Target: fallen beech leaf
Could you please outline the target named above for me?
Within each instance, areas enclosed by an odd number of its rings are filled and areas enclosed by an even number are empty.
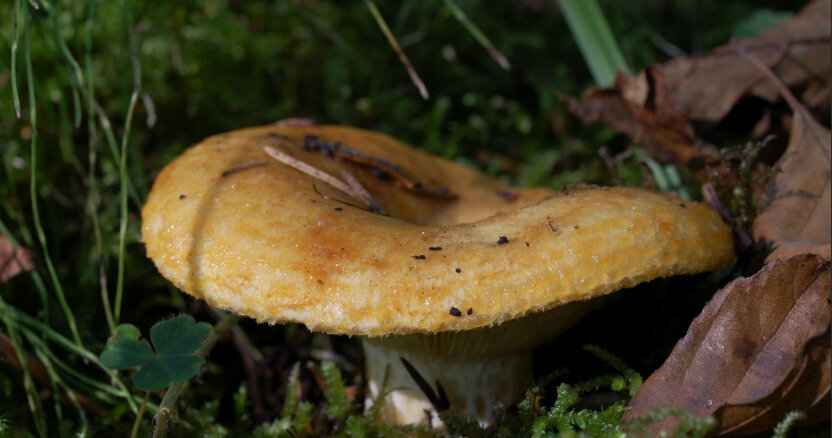
[[[718,126],[743,98],[752,96],[770,104],[781,100],[776,86],[738,54],[731,44],[727,44],[706,55],[677,58],[662,65],[654,66],[631,77],[620,75],[610,88],[588,90],[580,101],[571,97],[565,98],[570,110],[586,122],[597,120],[634,139],[652,158],[662,161],[673,161],[699,170],[706,164],[714,164],[718,156],[716,148],[701,139],[708,129]],[[737,42],[741,47],[768,67],[791,89],[804,91],[802,98],[807,102],[820,102],[824,104],[828,101],[830,69],[830,0],[819,0],[812,3],[793,19],[786,21],[755,38],[747,38]]]
[[[681,111],[691,120],[703,123],[718,123],[730,112],[742,97],[754,96],[774,104],[781,98],[776,87],[762,75],[760,71],[736,53],[731,44],[726,44],[703,56],[674,59],[661,67],[668,87],[673,90]],[[739,45],[774,71],[789,89],[802,89],[816,83],[828,86],[830,74],[830,35],[829,18],[831,9],[829,0],[819,0],[809,4],[796,16],[765,32],[758,37],[739,40]]]
[[[5,235],[0,235],[0,282],[4,282],[21,273],[32,270],[34,266],[31,253],[27,248],[15,248]]]
[[[631,137],[635,143],[640,144],[651,157],[661,161],[676,161],[686,164],[699,162],[698,167],[715,161],[718,152],[712,147],[702,151],[696,145],[696,138],[692,127],[687,118],[679,109],[670,87],[666,86],[661,68],[653,66],[631,78],[619,73],[610,89],[591,89],[585,94],[582,101],[569,97],[565,98],[570,111],[585,121],[600,120],[615,130]]]
[[[713,415],[720,421],[717,434],[748,433],[770,430],[788,410],[800,409],[814,415],[810,422],[829,417],[829,399],[830,377],[830,263],[814,255],[805,254],[786,260],[778,260],[767,265],[754,276],[735,280],[716,293],[711,301],[692,323],[685,337],[679,341],[665,363],[651,375],[630,402],[630,410],[623,416],[623,421],[629,422],[654,410],[665,407],[677,407],[693,415],[702,417]],[[678,421],[671,417],[654,426],[653,433],[675,431]]]
[[[801,253],[816,253],[830,260],[830,235],[832,231],[830,213],[832,208],[830,188],[830,145],[832,141],[832,134],[804,111],[796,110],[788,147],[778,163],[781,170],[769,184],[762,208],[754,223],[754,235],[756,239],[772,243],[776,249],[767,257],[766,262],[779,258],[784,258]]]

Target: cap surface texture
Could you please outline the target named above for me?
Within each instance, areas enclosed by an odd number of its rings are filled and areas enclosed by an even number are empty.
[[[509,187],[463,166],[410,147],[385,135],[348,127],[317,125],[313,126],[269,126],[246,129],[211,137],[191,148],[160,172],[142,212],[142,239],[161,274],[184,291],[211,304],[265,322],[299,322],[316,331],[371,336],[470,329],[487,326],[578,300],[584,300],[659,277],[713,270],[729,263],[733,257],[732,233],[712,208],[648,190],[631,188],[585,188],[560,192]],[[345,170],[367,190],[386,214],[373,213],[345,193],[264,154],[264,146],[271,147],[340,179]],[[345,155],[308,147],[317,144],[347,146]]]

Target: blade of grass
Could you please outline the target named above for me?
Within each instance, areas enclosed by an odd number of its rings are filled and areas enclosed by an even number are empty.
[[[74,124],[75,128],[79,127],[81,122],[82,114],[81,108],[80,89],[83,82],[83,76],[80,65],[74,58],[61,33],[59,19],[60,13],[54,10],[53,5],[48,1],[44,0],[42,4],[45,12],[51,19],[51,23],[54,39],[59,51],[69,65],[73,80],[69,81],[71,86],[74,112]]]
[[[469,19],[467,15],[458,5],[455,0],[444,0],[445,5],[450,9],[454,16],[478,42],[482,46],[486,49],[491,57],[505,70],[511,70],[511,66],[507,58],[497,49],[486,35]]]
[[[54,406],[57,423],[59,424],[63,423],[63,412],[62,405],[59,399],[59,383],[60,379],[56,374],[52,368],[49,359],[43,356],[42,352],[35,350],[34,353],[45,369],[51,386],[52,396],[54,400],[53,404]]]
[[[133,412],[138,412],[138,407],[136,403],[136,399],[141,399],[134,398],[123,382],[115,372],[103,366],[97,356],[85,348],[78,346],[72,341],[28,314],[8,304],[0,297],[0,314],[13,322],[20,323],[39,331],[47,338],[69,351],[76,354],[86,361],[93,364],[104,372],[115,386],[121,390],[120,396],[126,401]]]
[[[36,431],[40,437],[46,436],[46,425],[42,410],[42,404],[38,392],[36,391],[32,377],[28,370],[27,363],[25,356],[20,348],[19,339],[16,328],[6,320],[6,330],[13,346],[18,363],[20,363],[23,374],[23,384],[30,412],[32,413]]]
[[[83,348],[83,343],[79,334],[74,315],[66,300],[62,284],[59,279],[50,255],[44,229],[41,222],[39,207],[38,186],[37,178],[38,172],[37,158],[38,150],[37,111],[35,95],[35,86],[31,55],[31,33],[29,23],[32,14],[27,11],[26,16],[26,24],[23,32],[24,36],[24,58],[29,99],[30,113],[30,122],[32,133],[30,144],[31,161],[30,184],[30,192],[31,206],[35,230],[43,252],[43,256],[54,287],[56,295],[66,318],[75,343],[79,348]]]
[[[383,17],[372,0],[364,0],[377,24],[398,56],[405,68],[411,80],[417,88],[422,98],[428,100],[429,94],[425,85],[411,64],[407,56],[393,35]]]
[[[109,384],[105,384],[82,374],[58,357],[48,346],[45,342],[38,337],[33,335],[29,335],[25,332],[23,332],[34,351],[42,353],[68,376],[75,379],[74,384],[80,383],[88,386],[98,392],[95,396],[104,402],[112,404],[113,400],[110,396],[123,398],[124,394]]]
[[[96,0],[90,0],[87,7],[87,14],[85,26],[85,47],[84,64],[87,106],[88,155],[87,198],[87,211],[91,218],[96,249],[98,254],[99,276],[99,285],[101,300],[109,330],[113,333],[116,326],[110,302],[106,269],[104,247],[99,215],[100,201],[101,197],[98,188],[98,184],[95,173],[98,153],[97,144],[96,114],[94,97],[95,85],[95,77],[93,73],[92,52],[92,33],[96,8]]]
[[[586,62],[597,86],[610,85],[619,71],[630,75],[630,70],[613,35],[609,25],[596,0],[558,0],[558,4]]]
[[[137,415],[131,431],[130,438],[134,438],[137,437],[138,432],[141,422],[149,397],[151,393],[147,391],[141,403],[139,411]]]
[[[13,39],[11,47],[11,60],[10,64],[11,76],[11,84],[12,94],[16,117],[19,119],[22,117],[22,113],[18,89],[17,72],[16,64],[18,47],[20,36],[19,22],[21,13],[21,0],[15,0],[15,3],[13,13],[14,16],[13,21]]]
[[[178,398],[189,386],[191,380],[184,381],[175,383],[168,388],[158,409],[156,415],[156,423],[154,430],[153,437],[164,437],[170,415]],[[224,313],[220,321],[215,325],[211,334],[198,351],[197,354],[204,356],[213,348],[219,338],[219,336],[229,330],[241,318],[233,313]]]
[[[133,89],[125,121],[125,126],[122,138],[119,170],[120,180],[120,215],[118,261],[117,282],[116,287],[113,316],[116,325],[119,321],[124,287],[124,274],[126,259],[126,234],[128,218],[128,203],[127,188],[128,184],[127,165],[127,153],[135,108],[141,92],[141,67],[138,55],[137,31],[133,18],[132,5],[129,0],[125,0],[123,5],[130,49],[130,55],[133,78]]]

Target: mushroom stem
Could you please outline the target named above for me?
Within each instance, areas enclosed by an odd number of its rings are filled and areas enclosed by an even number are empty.
[[[382,398],[381,420],[393,424],[420,424],[441,425],[435,407],[426,392],[432,392],[441,398],[438,381],[447,397],[450,407],[485,426],[492,420],[494,408],[508,406],[518,401],[533,382],[532,350],[536,346],[549,341],[570,326],[586,313],[600,305],[601,299],[597,298],[586,301],[571,302],[544,312],[535,313],[494,326],[459,332],[423,333],[362,338],[365,357],[365,370],[368,386],[366,404],[368,409],[384,390],[391,391]],[[403,364],[402,358],[408,361],[430,387],[428,391],[422,389]]]
[[[458,358],[438,357],[401,349],[384,338],[365,338],[363,342],[368,383],[367,406],[371,406],[384,387],[392,392],[382,400],[381,420],[395,424],[441,424],[435,407],[404,366],[401,358],[406,359],[432,388],[439,395],[438,381],[446,394],[451,406],[464,415],[486,425],[491,419],[494,408],[516,402],[532,384],[533,376],[531,349],[497,356],[463,357]],[[432,335],[417,334],[407,336],[428,338]]]

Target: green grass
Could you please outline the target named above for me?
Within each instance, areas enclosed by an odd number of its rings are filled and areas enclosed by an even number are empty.
[[[296,116],[380,130],[513,183],[557,187],[577,182],[606,184],[618,179],[639,185],[641,168],[634,158],[612,176],[597,153],[600,144],[617,154],[628,144],[604,128],[583,126],[567,114],[558,94],[577,94],[594,83],[593,74],[559,10],[545,3],[485,2],[478,0],[409,1],[372,3],[430,92],[429,101],[421,97],[365,2],[184,0],[179,2],[19,0],[0,2],[0,104],[0,233],[36,253],[37,269],[0,285],[0,329],[18,362],[36,361],[43,366],[40,375],[0,358],[0,436],[129,435],[141,407],[147,409],[135,431],[147,436],[162,424],[175,436],[278,435],[306,429],[335,435],[363,431],[366,435],[433,434],[429,430],[391,429],[345,397],[361,367],[361,355],[353,340],[309,333],[297,326],[267,327],[216,312],[184,296],[156,274],[139,240],[139,212],[156,172],[189,145],[215,133]],[[447,421],[472,434],[551,433],[582,429],[619,433],[617,419],[637,377],[657,367],[706,297],[689,287],[687,310],[675,310],[667,333],[654,334],[649,327],[632,327],[631,336],[654,337],[651,349],[590,327],[600,321],[621,325],[647,311],[670,313],[678,302],[668,303],[662,282],[632,292],[633,302],[601,313],[572,330],[572,336],[548,348],[560,354],[538,359],[540,377],[566,365],[574,371],[530,390],[526,401],[502,414],[500,429],[484,431],[448,412]],[[603,35],[620,48],[621,58],[607,65],[626,65],[634,70],[667,59],[664,42],[688,53],[702,52],[725,41],[739,21],[762,6],[755,3],[681,0],[657,6],[656,2],[598,2],[608,22]],[[145,333],[158,320],[183,311],[216,324],[220,341],[206,349],[207,366],[201,376],[146,396],[132,385],[129,373],[107,370],[98,358],[118,323],[132,323]],[[578,399],[597,386],[620,395],[616,405],[573,409]],[[306,364],[323,351],[341,362],[319,366],[328,384],[318,389]],[[587,342],[615,348],[623,363],[596,351],[600,360],[580,350]],[[667,168],[656,168],[669,178],[668,188],[681,187]],[[695,286],[712,293],[714,282],[703,277]],[[241,350],[258,365],[250,371]],[[267,385],[262,379],[268,366],[273,375]]]

